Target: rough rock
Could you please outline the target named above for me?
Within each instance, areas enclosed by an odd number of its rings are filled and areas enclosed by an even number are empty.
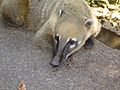
[[[96,46],[93,50],[89,50],[81,49],[74,57],[74,63],[68,66],[66,63],[60,67],[56,68],[52,68],[49,63],[51,59],[51,55],[52,51],[49,47],[43,50],[37,48],[33,45],[32,38],[34,34],[33,32],[24,30],[20,28],[7,27],[3,25],[0,22],[0,90],[16,90],[18,86],[20,80],[24,80],[24,81],[26,85],[26,90],[119,90],[120,88],[120,51],[118,50],[112,49],[97,41],[95,42]]]

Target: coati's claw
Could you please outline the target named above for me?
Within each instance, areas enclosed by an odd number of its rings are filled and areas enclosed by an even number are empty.
[[[74,60],[73,56],[70,56],[67,61],[67,65],[70,66],[73,64],[74,64]]]
[[[50,65],[54,67],[58,67],[59,65],[59,63],[57,62],[50,62]]]

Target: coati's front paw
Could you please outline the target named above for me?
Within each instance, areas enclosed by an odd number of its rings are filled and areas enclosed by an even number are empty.
[[[73,55],[70,55],[67,60],[66,65],[70,66],[74,64],[74,59]]]
[[[69,58],[67,62],[67,66],[72,66],[74,63],[73,57],[71,58]]]
[[[94,45],[95,47],[94,41],[94,37],[92,37],[88,38],[88,39],[85,43],[84,48],[87,49],[93,49]]]

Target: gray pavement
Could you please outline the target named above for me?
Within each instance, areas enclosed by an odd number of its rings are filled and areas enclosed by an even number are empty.
[[[51,53],[52,53],[51,49],[47,48],[43,50],[37,48],[33,45],[32,38],[34,34],[33,32],[24,30],[20,28],[7,27],[0,23],[0,90],[17,90],[18,85],[20,80],[24,80],[27,88],[27,90],[120,90],[120,51],[112,49],[100,43],[100,42],[96,41],[96,45],[94,49],[93,50],[89,50],[81,49],[74,57],[74,61],[75,62],[70,65],[65,64],[62,66],[58,68],[52,68],[49,64],[49,63],[51,59]]]

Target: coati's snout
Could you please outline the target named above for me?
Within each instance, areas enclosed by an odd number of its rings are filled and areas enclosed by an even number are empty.
[[[71,55],[72,49],[73,48],[76,46],[77,46],[78,42],[77,43],[76,39],[68,39],[67,41],[63,38],[58,35],[58,34],[55,36],[54,45],[53,54],[53,58],[50,63],[53,67],[57,67],[58,66],[62,64],[60,63],[63,63],[68,57],[69,56]]]

